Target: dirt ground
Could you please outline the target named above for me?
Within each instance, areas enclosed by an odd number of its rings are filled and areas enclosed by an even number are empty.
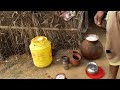
[[[68,56],[70,55],[69,50],[59,50],[56,55],[57,56],[53,57],[53,62],[49,67],[45,68],[38,68],[34,66],[31,56],[25,54],[16,56],[12,56],[8,58],[5,62],[0,62],[0,79],[54,79],[57,74],[60,73],[64,73],[68,79],[90,79],[90,78],[86,76],[85,71],[86,66],[89,61],[84,59],[78,67],[73,67],[71,66],[69,70],[64,70],[63,66],[62,65],[61,61],[57,61],[59,60],[61,56],[67,54]],[[99,35],[100,40],[104,48],[105,43],[105,39],[106,33],[104,29],[99,28],[94,25],[91,25],[89,28],[87,33],[95,34]],[[107,79],[108,77],[108,72],[109,74],[108,67],[108,60],[107,62],[104,52],[103,55],[98,59],[94,60],[98,65],[102,67],[105,73],[104,77],[100,79]],[[119,79],[120,77],[120,70],[119,70],[117,78]]]

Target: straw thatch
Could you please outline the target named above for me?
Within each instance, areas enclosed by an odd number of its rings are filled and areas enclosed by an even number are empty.
[[[81,32],[85,33],[88,27],[87,11],[76,11],[76,15],[71,20],[67,21],[67,22],[63,20],[64,19],[60,17],[60,11],[0,11],[0,51],[0,58],[2,59],[10,55],[16,54],[29,53],[29,47],[31,39],[35,37],[35,36],[42,35],[46,36],[52,43],[54,49],[57,50],[67,48],[74,48],[78,47],[78,41],[82,40],[81,39]]]

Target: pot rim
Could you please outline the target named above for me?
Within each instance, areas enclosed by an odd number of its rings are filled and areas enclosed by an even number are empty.
[[[65,56],[69,61],[69,57],[65,55],[60,57],[62,58],[60,59],[63,59]]]
[[[84,38],[88,41],[93,41],[91,42],[98,41],[99,40],[99,36],[95,34],[89,34]],[[93,40],[88,39],[88,37],[89,37],[95,37],[97,39]]]
[[[77,50],[73,50],[72,53],[79,53],[79,51]]]
[[[68,58],[68,56],[64,55],[62,56],[61,57],[61,58],[66,57]]]
[[[87,66],[91,64],[93,64],[97,66],[98,66],[96,62],[89,62],[87,65]]]
[[[74,53],[72,56],[72,57],[74,60],[79,61],[82,59],[82,58],[79,53]],[[73,56],[75,56],[79,58],[80,59],[77,59],[73,58]]]

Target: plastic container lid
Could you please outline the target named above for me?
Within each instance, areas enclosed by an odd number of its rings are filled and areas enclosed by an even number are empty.
[[[34,38],[31,40],[31,43],[36,46],[44,47],[45,46],[46,47],[50,45],[51,43],[52,42],[48,41],[46,37],[42,36],[38,36]]]
[[[32,40],[36,43],[43,43],[48,39],[46,37],[42,36],[38,36],[36,37]]]

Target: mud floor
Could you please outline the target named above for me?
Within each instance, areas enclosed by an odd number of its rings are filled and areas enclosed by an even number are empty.
[[[59,61],[60,57],[63,55],[67,54],[69,57],[70,53],[69,50],[59,50],[56,55],[57,56],[53,57],[53,62],[49,67],[45,68],[38,68],[34,66],[31,56],[25,54],[18,56],[20,55],[16,56],[12,56],[8,58],[5,62],[0,62],[0,79],[54,79],[56,75],[56,74],[60,73],[64,73],[68,79],[90,79],[90,78],[86,76],[85,71],[86,66],[89,61],[84,59],[83,61],[82,59],[81,65],[77,67],[73,67],[71,66],[69,70],[64,70],[63,66],[62,65],[61,61]],[[86,33],[93,33],[99,35],[100,40],[104,47],[105,43],[105,37],[106,33],[105,30],[97,27],[94,24],[90,26],[88,32]],[[107,79],[108,77],[108,60],[107,62],[104,52],[100,59],[94,60],[94,62],[95,62],[104,69],[105,73],[104,77],[100,79]],[[118,78],[120,78],[120,69],[117,77]]]

